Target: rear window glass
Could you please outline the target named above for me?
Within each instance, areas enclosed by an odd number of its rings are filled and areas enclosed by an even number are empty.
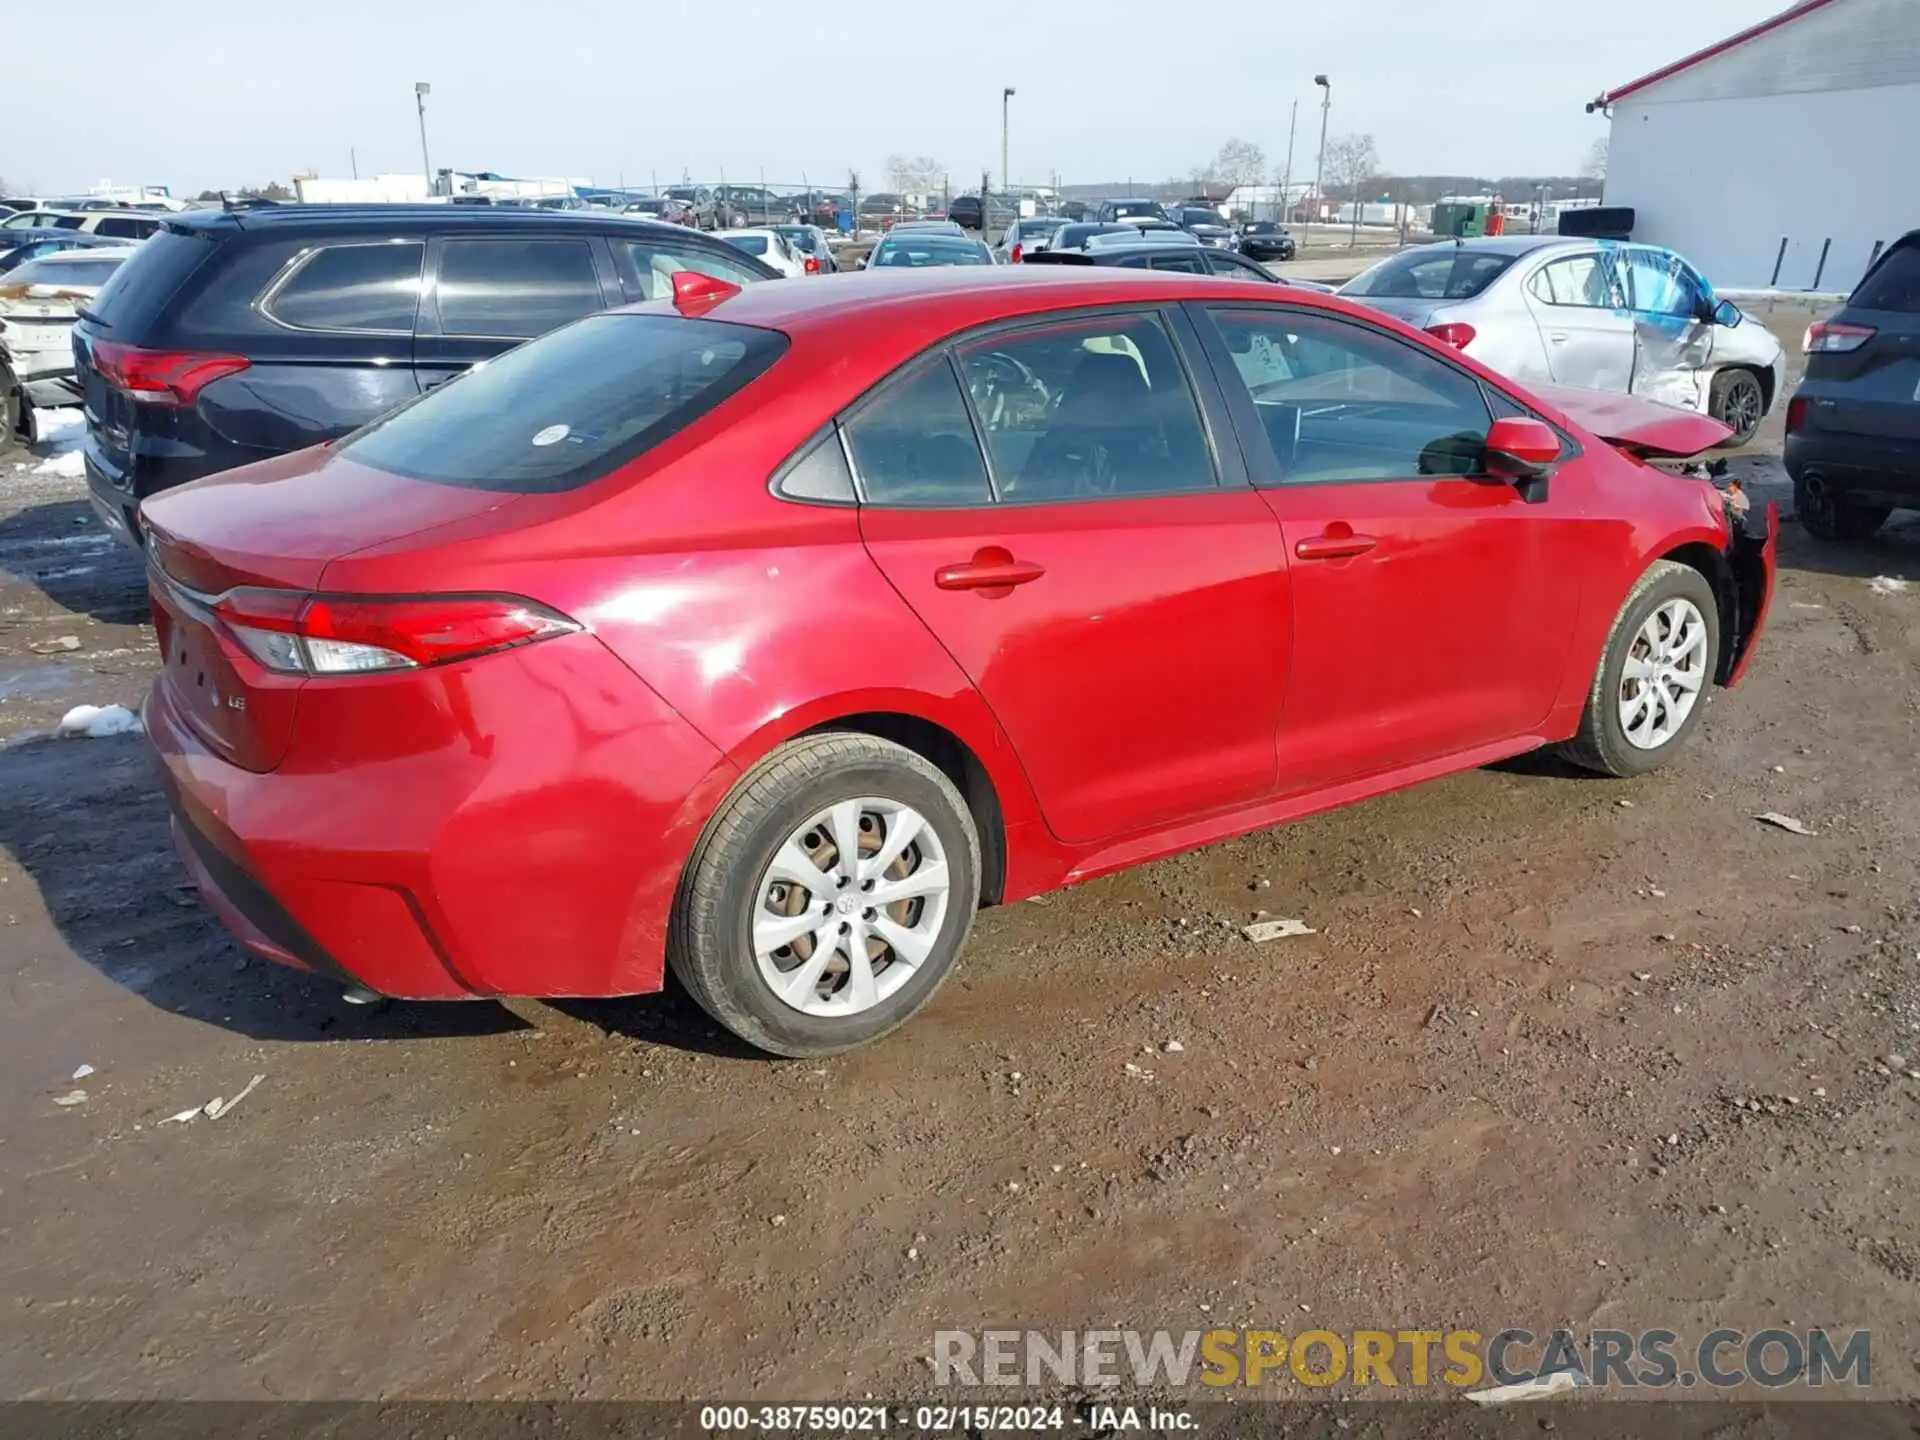
[[[58,286],[89,287],[102,286],[122,264],[118,259],[74,261],[57,256],[49,256],[20,265],[8,275],[5,283],[11,286]]]
[[[769,242],[767,237],[757,235],[723,236],[729,244],[745,253],[756,256],[765,256],[768,252]]]
[[[262,307],[271,317],[290,327],[313,330],[410,333],[414,326],[425,246],[417,242],[326,246],[313,252],[271,293]]]
[[[1455,248],[1438,253],[1414,251],[1384,262],[1353,280],[1340,293],[1358,297],[1464,300],[1478,295],[1514,262],[1514,255]]]
[[[341,452],[356,462],[410,478],[505,493],[548,493],[573,489],[602,477],[678,432],[759,376],[786,350],[787,339],[776,332],[710,321],[660,316],[602,314],[566,327],[481,365],[343,441]]]
[[[442,246],[436,293],[442,332],[451,336],[532,337],[603,308],[604,303],[590,244],[582,239],[493,239],[447,240]]]
[[[141,343],[132,333],[148,327],[194,271],[219,250],[218,242],[181,230],[164,228],[141,245],[139,252],[121,265],[87,307],[88,313],[119,338]]]
[[[1920,312],[1920,242],[1902,242],[1895,245],[1860,285],[1850,299],[1850,305],[1858,308],[1907,313]]]

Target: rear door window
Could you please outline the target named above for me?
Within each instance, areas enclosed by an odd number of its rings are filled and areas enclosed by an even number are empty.
[[[1900,313],[1920,313],[1920,243],[1897,243],[1856,289],[1849,302],[1852,307]]]
[[[1210,449],[1195,398],[1170,336],[1158,316],[1130,314],[1055,322],[971,341],[956,352],[982,426],[999,496],[1010,503],[1116,498],[1214,489],[1217,483]]]
[[[856,412],[843,428],[854,467],[867,504],[906,508],[952,508],[986,504],[992,498],[985,466],[967,408],[950,364],[941,356],[890,386]]]
[[[605,307],[591,243],[584,239],[486,239],[446,239],[441,246],[436,293],[441,332],[449,336],[519,338],[536,336]]]
[[[367,427],[342,443],[341,453],[362,464],[415,479],[506,493],[547,493],[570,490],[602,477],[685,428],[759,377],[788,347],[784,335],[756,328],[687,318],[630,314],[595,316],[509,351]]]
[[[331,245],[309,253],[263,299],[259,308],[271,318],[294,329],[407,334],[413,330],[424,257],[423,242]]]
[[[744,286],[766,278],[763,273],[728,256],[695,247],[678,247],[651,239],[621,241],[634,270],[639,299],[671,298],[672,277],[683,271],[692,271],[734,284]]]
[[[92,233],[103,237],[140,240],[149,237],[158,227],[158,222],[151,219],[128,217],[106,217],[97,222]]]

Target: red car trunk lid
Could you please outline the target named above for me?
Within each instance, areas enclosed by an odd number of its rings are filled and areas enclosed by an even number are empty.
[[[236,643],[212,610],[218,596],[243,585],[310,593],[331,561],[361,549],[504,507],[517,497],[407,479],[353,464],[323,450],[311,450],[203,480],[151,499],[143,506],[156,633],[168,696],[194,733],[223,758],[253,772],[272,770],[286,754],[303,677],[267,671]]]

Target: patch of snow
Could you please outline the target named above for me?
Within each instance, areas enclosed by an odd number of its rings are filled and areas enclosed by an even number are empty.
[[[70,450],[43,461],[31,472],[36,475],[52,475],[64,478],[81,478],[84,474],[84,457],[79,450]]]
[[[38,435],[44,441],[67,431],[84,427],[84,411],[78,407],[66,407],[59,409],[37,409],[35,422]]]
[[[103,707],[81,705],[67,712],[57,728],[56,734],[63,737],[82,736],[89,738],[104,738],[121,735],[142,733],[143,727],[140,718],[124,706],[114,705]]]
[[[1903,593],[1908,590],[1910,582],[1904,579],[1885,576],[1875,576],[1869,582],[1869,588],[1874,594],[1891,595]]]

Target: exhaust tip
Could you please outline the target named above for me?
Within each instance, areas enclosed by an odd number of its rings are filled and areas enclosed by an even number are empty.
[[[380,1006],[386,1004],[389,998],[363,986],[355,985],[343,991],[342,998],[345,1003],[356,1006]]]

